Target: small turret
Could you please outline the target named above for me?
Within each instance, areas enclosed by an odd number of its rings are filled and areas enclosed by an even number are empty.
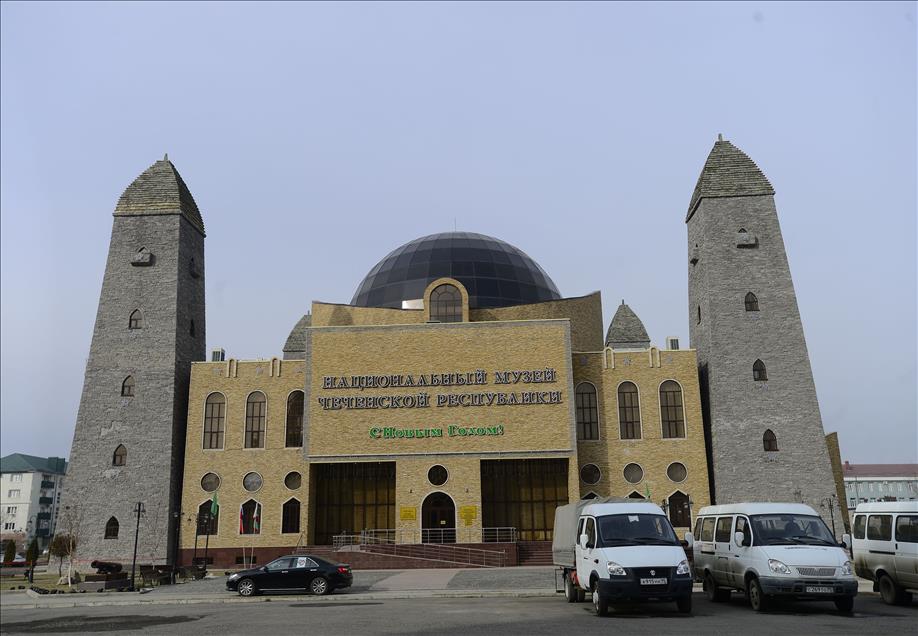
[[[646,348],[650,346],[650,339],[642,322],[629,306],[623,300],[613,318],[607,332],[605,345],[614,349],[623,349]]]

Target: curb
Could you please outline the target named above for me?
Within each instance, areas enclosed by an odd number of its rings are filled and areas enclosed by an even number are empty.
[[[537,589],[529,590],[455,590],[387,592],[348,594],[321,597],[293,595],[275,596],[264,596],[244,598],[236,595],[229,597],[169,598],[159,599],[155,598],[143,599],[138,598],[118,600],[114,599],[82,602],[27,603],[3,606],[3,610],[91,607],[158,605],[182,605],[287,602],[326,603],[331,602],[340,603],[427,598],[508,598],[553,597],[559,594],[553,590]]]
[[[561,597],[561,593],[554,590],[541,588],[526,590],[418,590],[367,592],[318,597],[301,595],[263,596],[243,598],[237,595],[188,598],[141,598],[139,594],[132,598],[115,598],[98,600],[24,603],[3,604],[2,611],[12,611],[22,609],[44,609],[90,607],[136,606],[155,605],[184,605],[283,602],[310,603],[326,603],[331,602],[345,604],[354,602],[417,599],[428,598],[510,598]],[[871,590],[859,590],[858,595],[878,595]],[[701,593],[700,583],[693,586],[693,592]],[[45,597],[29,590],[31,598]]]

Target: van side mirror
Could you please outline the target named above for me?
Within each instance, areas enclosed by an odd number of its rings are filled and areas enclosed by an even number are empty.
[[[684,539],[687,548],[690,549],[692,548],[695,541],[694,536],[692,532],[686,532]]]
[[[734,532],[734,544],[737,546],[750,546],[750,541],[746,537],[744,533],[740,532]]]
[[[588,535],[584,533],[580,535],[579,540],[580,546],[583,550],[587,548],[588,540]]]
[[[852,539],[851,535],[846,533],[847,534],[843,534],[841,546],[846,549],[850,549],[852,545]]]

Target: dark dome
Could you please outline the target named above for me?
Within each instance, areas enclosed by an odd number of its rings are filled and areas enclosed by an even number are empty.
[[[355,306],[402,308],[402,301],[421,299],[428,284],[439,277],[451,277],[461,282],[468,290],[470,308],[500,307],[560,299],[560,293],[548,274],[533,260],[519,249],[501,240],[480,234],[461,232],[448,232],[418,238],[394,250],[373,267],[359,286],[351,302]]]

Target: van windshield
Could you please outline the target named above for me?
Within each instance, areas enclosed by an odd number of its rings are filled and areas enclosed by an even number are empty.
[[[751,515],[754,545],[792,545],[796,544],[837,546],[837,544],[823,520],[817,516],[790,514]]]
[[[668,519],[662,515],[646,514],[618,514],[598,517],[599,535],[599,547],[612,547],[626,545],[680,545]]]

